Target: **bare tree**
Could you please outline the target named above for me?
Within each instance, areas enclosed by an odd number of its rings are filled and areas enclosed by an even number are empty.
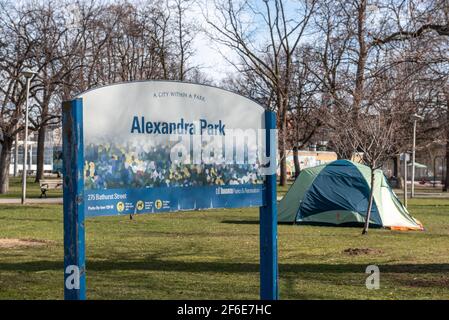
[[[21,73],[24,68],[29,67],[28,63],[35,40],[28,32],[30,21],[24,17],[22,17],[16,9],[8,3],[0,3],[0,31],[2,35],[2,39],[0,45],[0,74],[1,78],[0,95],[0,143],[1,147],[0,166],[0,194],[7,193],[9,186],[9,176],[10,156],[15,136],[24,129],[23,116],[23,105],[25,98],[26,85]]]
[[[188,68],[187,65],[188,60],[193,56],[194,52],[192,47],[192,43],[198,32],[198,28],[191,22],[186,21],[186,14],[189,7],[193,4],[193,0],[174,0],[173,10],[175,14],[175,21],[176,39],[177,37],[176,46],[178,54],[178,70],[177,80],[182,81],[186,79],[186,75],[193,68]]]
[[[446,145],[446,159],[449,159],[449,132],[447,128],[449,124],[449,107],[440,108],[440,105],[447,106],[447,94],[449,86],[449,57],[447,53],[449,49],[449,44],[447,40],[449,35],[449,2],[445,0],[439,0],[424,2],[412,0],[397,3],[391,0],[387,7],[392,13],[391,18],[392,24],[390,28],[373,39],[374,44],[381,47],[389,46],[402,48],[408,45],[412,48],[409,52],[409,56],[423,71],[418,79],[421,84],[420,89],[417,93],[418,100],[425,100],[427,105],[425,111],[432,119],[433,123],[438,122],[444,137]],[[432,133],[430,137],[435,137],[435,127],[431,124],[426,133]],[[446,175],[443,190],[447,191],[449,187],[449,175]],[[446,161],[446,172],[449,168],[449,161]],[[433,142],[431,138],[426,141]]]
[[[314,138],[315,134],[324,122],[321,116],[322,106],[319,99],[319,91],[321,88],[320,82],[315,81],[314,76],[311,71],[311,61],[314,57],[310,54],[311,48],[305,46],[297,49],[291,85],[292,85],[290,103],[288,118],[288,126],[289,128],[287,138],[288,146],[292,148],[293,152],[293,159],[295,171],[295,179],[299,176],[301,170],[299,158],[299,150],[306,146]]]
[[[64,12],[58,3],[51,1],[44,4],[35,4],[24,8],[31,21],[32,29],[28,31],[37,35],[37,39],[33,46],[31,63],[40,76],[35,77],[35,89],[33,94],[35,103],[30,110],[30,121],[34,130],[38,132],[37,145],[37,170],[35,180],[37,182],[43,178],[44,170],[44,156],[47,128],[50,125],[57,125],[60,120],[60,100],[57,99],[59,85],[63,70],[60,61],[68,53],[61,50],[60,46],[61,40],[68,30]]]
[[[154,1],[116,3],[76,0],[41,2],[30,1],[18,2],[3,0],[0,4],[0,30],[2,34],[0,41],[0,103],[1,107],[0,130],[0,141],[2,148],[0,163],[1,192],[7,192],[10,154],[14,139],[23,129],[23,107],[25,96],[25,80],[20,75],[21,70],[27,67],[33,67],[39,74],[32,80],[31,92],[30,129],[37,131],[38,137],[36,180],[42,179],[43,173],[45,139],[48,126],[59,125],[61,101],[69,99],[78,93],[95,86],[118,82],[151,79],[172,79],[208,81],[204,74],[194,68],[190,61],[193,53],[192,42],[197,33],[186,17],[190,1],[167,1],[163,3]]]
[[[208,33],[212,39],[232,49],[240,58],[238,62],[232,62],[238,71],[251,70],[273,91],[273,99],[278,118],[280,167],[280,185],[286,185],[286,180],[287,114],[289,103],[292,77],[293,59],[294,54],[301,40],[304,36],[311,18],[317,7],[317,1],[302,1],[298,3],[296,8],[292,10],[287,10],[283,0],[266,1],[261,2],[255,1],[214,1],[214,10],[217,15],[211,16],[206,10],[204,14],[208,24],[213,31]],[[263,34],[267,37],[262,40],[256,38],[254,34]],[[293,11],[295,15],[288,15]]]
[[[336,120],[340,125],[341,130],[337,131],[341,140],[345,141],[345,147],[351,146],[353,154],[357,153],[362,155],[363,162],[370,167],[371,171],[370,191],[365,219],[365,223],[362,234],[366,234],[368,230],[371,219],[374,192],[376,183],[380,183],[380,181],[375,182],[375,170],[381,168],[385,161],[389,160],[392,154],[397,152],[396,132],[398,131],[401,121],[400,115],[390,110],[373,108],[369,114],[363,114],[359,115],[357,125],[348,125],[346,117]]]

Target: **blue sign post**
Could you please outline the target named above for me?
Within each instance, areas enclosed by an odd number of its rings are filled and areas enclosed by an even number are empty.
[[[137,83],[128,83],[99,88],[81,95],[77,99],[63,103],[64,244],[64,298],[72,300],[86,300],[85,231],[85,216],[94,216],[141,213],[155,213],[171,211],[260,206],[260,297],[264,300],[278,300],[276,177],[276,137],[272,134],[276,127],[276,114],[265,110],[253,101],[221,89],[185,83],[148,81]],[[263,159],[270,159],[270,163],[257,161],[251,152],[256,153],[264,151]],[[264,143],[252,133],[264,128]],[[180,154],[191,156],[193,160],[176,161]],[[224,151],[220,149],[226,142],[233,147]],[[224,158],[214,163],[217,154],[222,154]],[[199,148],[201,160],[195,163]],[[264,170],[259,170],[268,165],[272,170]],[[178,138],[188,145],[178,144]],[[173,145],[180,147],[173,151]],[[235,137],[233,129],[238,129]],[[200,145],[193,143],[199,139]],[[129,100],[134,104],[128,106]]]
[[[83,151],[83,129],[82,127],[83,111],[81,98],[63,103],[63,178],[64,176],[63,187],[64,233],[64,298],[67,300],[84,300],[86,297],[85,274],[85,239],[84,210]]]
[[[278,299],[278,279],[277,234],[277,209],[276,172],[266,176],[265,183],[265,190],[266,204],[260,208],[260,296],[261,300],[274,300]],[[276,129],[276,113],[269,111],[265,111],[266,146],[267,156],[275,159],[271,153],[276,151],[274,147],[275,143],[270,136],[270,130]]]

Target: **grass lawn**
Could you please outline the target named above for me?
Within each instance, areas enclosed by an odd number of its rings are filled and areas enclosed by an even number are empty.
[[[259,286],[258,209],[224,210],[137,216],[131,221],[127,216],[91,218],[86,220],[87,240],[87,296],[91,299],[258,299]],[[283,225],[279,226],[279,250],[280,294],[282,299],[437,299],[449,299],[449,199],[412,199],[409,210],[427,227],[427,232],[394,232],[387,230],[371,230],[369,236],[360,236],[361,229]],[[23,207],[16,205],[0,205],[0,238],[46,240],[38,246],[0,248],[0,299],[61,299],[63,295],[63,262],[62,205],[30,205]],[[379,290],[366,290],[364,269],[370,264],[379,265],[381,273]],[[342,251],[349,248],[371,248],[371,254],[348,255]]]
[[[21,177],[10,177],[9,192],[6,194],[0,194],[0,198],[21,198],[22,183],[20,182],[22,181]],[[27,177],[27,198],[39,198],[41,194],[41,189],[40,191],[39,183],[34,182],[36,178],[32,177]],[[62,193],[62,188],[60,189],[51,190],[47,191],[47,197],[49,198],[62,197],[63,191]],[[51,179],[57,179],[55,178],[48,178]]]
[[[21,198],[21,177],[10,177],[10,191],[6,194],[0,194],[0,198]],[[27,180],[27,198],[39,198],[41,193],[39,183],[34,182],[35,178],[30,176]],[[443,189],[439,188],[427,187],[416,186],[416,192],[435,193],[441,193]],[[277,186],[278,196],[284,196],[287,192],[290,187],[293,183],[293,181],[289,180],[286,186]],[[53,198],[62,197],[62,189],[56,189],[47,191],[47,198]],[[403,191],[394,189],[396,193],[400,193]],[[409,193],[410,191],[410,185],[409,187]],[[52,179],[57,179],[55,178],[49,178]]]

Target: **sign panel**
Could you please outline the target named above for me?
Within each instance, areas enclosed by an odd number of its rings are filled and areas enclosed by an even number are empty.
[[[211,208],[260,206],[260,299],[278,299],[276,179],[276,115],[270,111],[266,111],[255,102],[227,91],[211,87],[185,83],[161,81],[148,81],[113,85],[89,91],[63,104],[64,237],[64,299],[86,299],[85,230],[85,216],[91,216],[203,209]]]
[[[111,85],[80,94],[83,103],[84,177],[85,216],[144,213],[215,208],[259,206],[264,205],[262,194],[264,178],[262,165],[265,153],[264,109],[254,101],[228,91],[208,86],[176,82],[158,81],[148,81]]]

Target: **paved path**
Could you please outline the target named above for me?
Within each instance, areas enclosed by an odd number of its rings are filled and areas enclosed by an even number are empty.
[[[28,204],[62,204],[63,202],[63,198],[30,198],[26,200],[27,205]],[[0,204],[18,204],[22,203],[20,198],[0,198]]]
[[[28,204],[63,204],[63,198],[30,198],[26,200]],[[449,198],[449,193],[415,193],[415,198]],[[0,204],[21,204],[21,198],[0,198]],[[403,191],[396,191],[396,196],[403,196]],[[277,201],[281,200],[283,196],[277,196]]]
[[[449,193],[444,192],[440,193],[431,193],[425,192],[419,193],[415,192],[415,198],[449,198]],[[395,191],[395,192],[398,197],[401,196],[402,198],[403,194],[403,191]],[[410,198],[410,193],[408,193],[408,198]]]

